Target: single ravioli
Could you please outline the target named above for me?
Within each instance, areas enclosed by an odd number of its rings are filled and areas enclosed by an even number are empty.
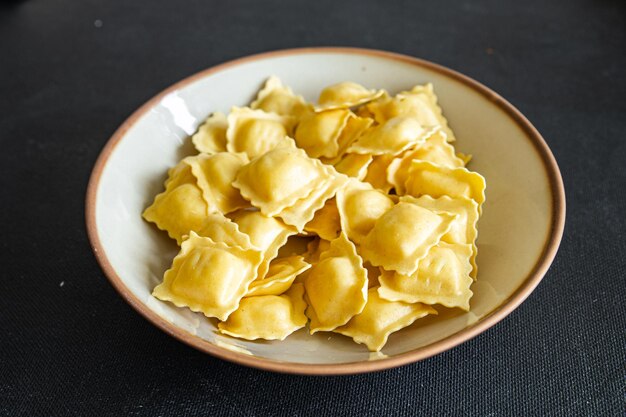
[[[226,133],[228,126],[228,122],[225,114],[220,112],[215,112],[209,116],[203,124],[199,127],[197,132],[192,137],[192,142],[197,150],[202,153],[211,154],[226,151]]]
[[[328,199],[322,208],[315,212],[313,219],[306,224],[304,228],[305,231],[315,234],[326,240],[335,240],[339,235],[341,230],[341,226],[337,207],[336,198]]]
[[[183,161],[189,165],[193,174],[197,180],[197,184],[202,191],[203,198],[207,204],[208,213],[220,212],[218,213],[226,214],[241,208],[249,207],[249,203],[241,196],[238,189],[234,188],[232,184],[240,169],[249,162],[247,156],[242,153],[221,152],[210,155],[202,154],[195,156],[185,158]]]
[[[345,325],[335,329],[334,332],[339,333],[352,338],[356,343],[365,344],[370,351],[380,351],[386,343],[390,334],[410,325],[418,319],[424,317],[429,314],[437,314],[437,311],[430,306],[418,303],[412,304],[401,302],[394,302],[383,299],[379,296],[377,288],[370,288],[368,292],[368,300],[366,305],[362,312],[354,317]]]
[[[275,76],[269,77],[264,86],[259,92],[256,99],[249,105],[253,109],[259,109],[267,112],[274,113],[285,116],[292,116],[299,118],[302,114],[312,110],[312,106],[305,101],[303,97],[299,95],[295,95],[291,88],[283,84],[279,78]]]
[[[227,118],[228,122],[228,128],[226,132],[226,147],[228,151],[233,153],[242,152],[247,154],[250,159],[258,157],[284,143],[287,136],[291,136],[296,120],[290,116],[282,116],[275,113],[268,113],[261,110],[253,110],[249,108],[243,108],[233,107]]]
[[[413,149],[408,150],[393,160],[389,165],[387,169],[387,181],[394,186],[397,194],[401,195],[405,193],[405,184],[411,164],[413,160],[426,161],[434,164],[452,168],[462,167],[466,166],[464,160],[457,156],[453,146],[447,142],[446,135],[443,130],[438,129],[432,132],[425,142],[419,144]]]
[[[369,166],[373,160],[372,155],[362,154],[356,154],[348,153],[343,156],[334,166],[337,171],[346,175],[357,179],[363,181],[368,171]]]
[[[283,340],[290,334],[306,325],[307,319],[304,313],[306,304],[303,298],[304,289],[302,284],[295,284],[284,294],[279,296],[273,295],[265,295],[242,298],[238,309],[229,316],[227,320],[218,324],[218,328],[220,332],[228,335],[249,340],[263,339],[270,340]]]
[[[380,297],[390,301],[401,301],[409,303],[439,304],[451,308],[457,307],[469,312],[469,301],[473,294],[470,287],[473,282],[470,272],[472,268],[470,261],[472,250],[471,244],[452,244],[441,242],[436,246],[432,247],[425,258],[420,261],[417,272],[409,276],[404,275],[391,271],[383,271],[379,278],[380,286],[378,290]]]
[[[179,245],[183,242],[183,236],[187,235],[192,231],[197,231],[203,226],[207,216],[207,205],[198,186],[192,183],[186,183],[176,186],[171,183],[164,192],[157,195],[154,201],[143,213],[144,219],[148,221],[156,224],[158,228],[167,232],[170,237],[176,240]]]
[[[334,169],[325,165],[318,160],[308,157],[304,151],[294,146],[276,148],[253,160],[241,169],[233,185],[240,190],[242,195],[267,216],[275,216],[285,209],[292,206],[297,201],[306,197],[318,188],[323,186],[332,178]]]
[[[258,271],[258,279],[264,279],[272,261],[278,254],[279,249],[286,243],[289,237],[298,233],[294,228],[285,224],[279,219],[266,216],[259,211],[247,210],[241,210],[229,215],[232,220],[239,226],[239,230],[249,236],[252,245],[260,249],[263,254],[263,260]]]
[[[436,198],[447,195],[454,198],[458,197],[469,198],[477,202],[479,206],[479,215],[481,212],[481,206],[485,199],[485,194],[486,182],[484,177],[476,172],[472,172],[464,168],[450,168],[423,161],[417,161],[413,160],[409,169],[409,174],[405,183],[406,193],[413,196],[418,197],[422,195],[429,195]]]
[[[357,106],[366,103],[379,97],[384,94],[384,90],[370,90],[354,82],[342,82],[325,88],[320,94],[316,111],[321,111],[339,108],[348,108]]]
[[[368,104],[367,109],[374,117],[378,123],[382,123],[390,119],[400,116],[404,116],[414,118],[425,128],[432,127],[441,127],[445,132],[449,141],[454,141],[455,139],[453,132],[449,127],[446,118],[444,117],[432,84],[430,83],[423,85],[418,85],[414,87],[409,91],[405,91],[398,94],[394,97],[382,97],[378,100]]]
[[[245,297],[265,295],[280,295],[289,289],[297,276],[311,267],[311,264],[305,262],[303,256],[291,256],[280,258],[273,260],[270,264],[269,269],[265,278],[256,280],[251,283],[249,290]]]
[[[479,218],[478,205],[474,200],[460,197],[456,198],[452,198],[448,196],[443,196],[435,199],[427,195],[417,198],[406,196],[401,197],[400,201],[411,202],[436,212],[445,212],[454,214],[458,217],[454,220],[449,232],[442,236],[442,241],[450,243],[471,244],[472,248],[472,254],[470,261],[472,268],[471,276],[475,278],[477,274],[477,266],[476,261],[477,251],[476,240],[478,235],[477,224]]]
[[[321,255],[318,262],[309,270],[304,280],[307,298],[309,306],[305,312],[310,319],[310,333],[313,334],[319,331],[329,331],[345,324],[355,315],[362,311],[367,301],[367,272],[363,266],[362,261],[356,252],[355,246],[348,239],[343,232],[339,238],[332,241],[328,250],[324,251]]]
[[[353,116],[349,110],[345,109],[337,109],[317,113],[313,112],[307,114],[302,117],[296,129],[294,138],[298,146],[306,151],[308,155],[315,158],[324,157],[333,158],[339,153],[339,144],[338,140],[349,119]]]
[[[249,285],[257,277],[257,268],[262,258],[261,252],[253,249],[246,249],[236,246],[232,247],[222,243],[213,242],[210,238],[201,237],[192,231],[188,239],[183,242],[179,254],[175,257],[171,268],[165,272],[164,279],[153,291],[154,296],[163,301],[169,301],[179,307],[187,307],[196,312],[201,312],[208,317],[214,317],[224,321],[232,312],[236,310],[242,297],[247,293]]]
[[[358,244],[362,244],[368,234],[372,229],[377,220],[394,206],[394,202],[387,194],[375,189],[369,184],[352,179],[344,188],[338,191],[337,196],[337,206],[340,218],[341,228],[346,234],[350,240]]]
[[[396,155],[405,150],[424,142],[426,138],[430,135],[430,131],[426,130],[422,126],[416,119],[409,117],[399,116],[386,121],[369,129],[350,146],[347,151],[353,153],[377,155],[384,155],[389,154]]]
[[[437,213],[414,204],[404,202],[400,202],[380,217],[361,245],[360,250],[364,260],[370,261],[373,266],[381,266],[387,270],[394,270],[406,275],[411,275],[417,270],[419,261],[426,256],[430,248],[438,243],[443,235],[449,231],[456,216],[448,213]]]

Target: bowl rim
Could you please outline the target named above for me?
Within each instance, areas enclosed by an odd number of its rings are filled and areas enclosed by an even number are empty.
[[[352,374],[383,370],[423,360],[452,348],[478,335],[502,320],[523,302],[541,281],[556,255],[564,230],[566,206],[563,181],[556,161],[546,142],[538,131],[522,113],[500,95],[479,82],[454,70],[426,60],[383,50],[349,47],[304,47],[279,50],[255,54],[228,61],[193,74],[170,86],[151,98],[131,114],[113,134],[101,151],[95,163],[87,186],[85,216],[88,238],[94,254],[106,277],[126,302],[150,322],[171,336],[201,351],[231,362],[260,369],[284,373],[310,375],[329,375]],[[311,364],[277,361],[236,352],[210,343],[166,321],[145,305],[128,289],[109,261],[99,238],[96,221],[96,199],[102,173],[114,149],[133,125],[165,96],[193,82],[212,74],[252,61],[291,55],[312,54],[317,53],[352,54],[378,57],[405,63],[435,71],[462,83],[478,92],[500,108],[519,125],[533,144],[543,162],[550,184],[552,200],[551,227],[542,252],[533,268],[519,288],[490,313],[475,323],[437,342],[391,357],[375,360],[335,364]]]

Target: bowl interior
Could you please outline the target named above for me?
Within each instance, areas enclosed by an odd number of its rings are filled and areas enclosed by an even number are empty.
[[[481,320],[498,308],[524,283],[541,257],[551,233],[553,210],[552,192],[547,170],[537,149],[528,135],[512,117],[493,101],[467,84],[433,68],[383,55],[330,51],[307,51],[270,55],[225,66],[196,76],[147,105],[127,127],[118,133],[120,139],[109,154],[96,187],[95,223],[102,250],[118,279],[132,293],[134,306],[149,309],[173,327],[185,331],[188,336],[227,350],[275,361],[312,364],[339,364],[393,357],[437,342]],[[159,282],[177,251],[176,245],[154,227],[142,220],[141,213],[161,189],[167,169],[193,151],[188,138],[207,115],[215,111],[228,112],[232,105],[247,105],[269,75],[276,75],[308,100],[315,100],[321,89],[330,84],[347,80],[358,82],[371,88],[385,88],[392,94],[419,83],[432,82],[445,114],[458,139],[455,145],[459,151],[474,155],[469,167],[487,178],[487,199],[479,226],[478,280],[472,287],[471,313],[448,311],[435,318],[424,319],[393,335],[381,353],[372,354],[346,337],[332,333],[322,333],[311,336],[303,329],[281,342],[243,341],[216,333],[216,323],[199,314],[159,301],[149,294]]]

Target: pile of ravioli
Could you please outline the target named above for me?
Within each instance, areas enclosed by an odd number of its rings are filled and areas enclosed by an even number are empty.
[[[317,105],[305,101],[277,78],[271,76],[249,107],[233,107],[229,114],[213,113],[191,138],[199,154],[185,158],[170,170],[164,189],[142,215],[180,244],[180,251],[152,294],[157,298],[219,320],[218,332],[244,339],[281,340],[306,325],[311,334],[322,331],[341,333],[377,352],[386,344],[389,335],[428,315],[438,314],[434,306],[469,310],[470,288],[476,275],[476,226],[485,197],[485,178],[465,168],[470,157],[454,151],[455,138],[443,116],[431,84],[420,85],[391,97],[385,90],[371,90],[349,81],[330,86],[321,91]]]

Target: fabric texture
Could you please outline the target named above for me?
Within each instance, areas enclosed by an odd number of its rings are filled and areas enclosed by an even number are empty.
[[[340,415],[455,416],[614,416],[626,414],[626,76],[626,3],[619,1],[398,1],[185,1],[108,1],[31,0],[0,3],[0,268],[0,416],[166,416]],[[425,361],[377,373],[338,377],[310,377],[275,374],[231,364],[190,348],[151,325],[123,301],[104,276],[90,250],[84,224],[85,189],[94,161],[111,134],[132,111],[163,88],[199,70],[248,54],[284,48],[321,45],[354,46],[390,50],[442,63],[485,83],[517,106],[543,134],[561,167],[567,196],[567,223],[560,251],[542,283],[518,309],[496,326],[460,346]]]

